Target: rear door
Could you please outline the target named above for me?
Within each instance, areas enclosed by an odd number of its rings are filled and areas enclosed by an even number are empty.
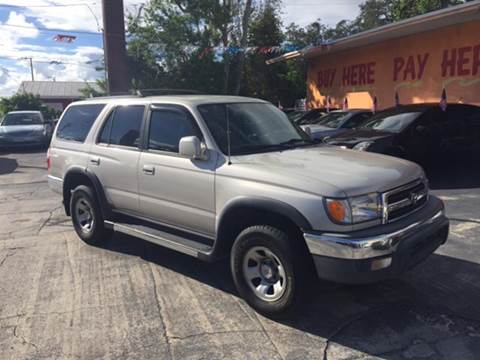
[[[128,105],[115,107],[105,119],[91,148],[88,167],[99,179],[104,189],[107,200],[114,209],[135,214],[139,212],[138,191],[138,181],[137,174],[140,155],[141,135],[145,105]]]
[[[162,106],[152,107],[146,126],[146,137],[144,141],[144,150],[140,156],[139,169],[139,186],[140,208],[144,217],[160,223],[199,233],[210,236],[214,234],[215,225],[214,192],[214,179],[216,159],[214,154],[210,154],[208,160],[193,160],[179,155],[179,142],[182,137],[189,136],[196,136],[203,140],[203,136],[194,118],[188,110],[180,106]]]

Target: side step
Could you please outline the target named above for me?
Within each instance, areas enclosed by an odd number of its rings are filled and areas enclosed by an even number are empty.
[[[188,239],[182,236],[177,235],[170,232],[158,229],[158,228],[136,223],[130,223],[116,222],[105,220],[105,226],[114,230],[114,231],[142,239],[156,244],[200,259],[206,261],[212,260],[213,250],[213,246],[200,242]]]

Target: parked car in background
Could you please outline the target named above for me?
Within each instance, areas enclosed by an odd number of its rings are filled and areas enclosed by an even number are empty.
[[[92,99],[73,103],[63,112],[48,152],[48,180],[51,188],[62,195],[66,213],[71,216],[74,228],[80,238],[91,244],[101,244],[114,231],[137,237],[206,261],[229,257],[234,282],[239,293],[251,306],[262,313],[275,314],[286,310],[298,297],[316,286],[314,274],[324,279],[346,283],[368,283],[399,275],[424,259],[447,240],[449,225],[442,201],[429,193],[425,175],[421,167],[411,162],[390,157],[347,150],[312,141],[299,127],[293,125],[277,107],[263,100],[227,96],[170,96]]]
[[[5,115],[0,124],[0,147],[14,147],[37,146],[48,146],[53,129],[50,123],[45,121],[41,112],[39,111],[12,111]]]
[[[314,109],[308,110],[293,120],[297,125],[307,125],[318,120],[321,117],[327,114],[328,110],[325,108],[318,108]],[[337,110],[335,109],[330,109],[330,111]]]
[[[339,110],[333,111],[316,119],[311,120],[308,125],[301,125],[302,129],[306,130],[307,126],[313,139],[322,139],[328,136],[336,135],[359,126],[372,116],[372,112],[364,109],[353,109],[345,111]]]
[[[437,104],[415,104],[391,108],[381,112],[372,117],[359,128],[350,130],[327,139],[327,143],[358,150],[387,154],[419,162],[427,160],[433,156],[437,157],[446,152],[452,152],[462,149],[466,149],[480,142],[480,107],[463,104],[449,104],[444,112]]]

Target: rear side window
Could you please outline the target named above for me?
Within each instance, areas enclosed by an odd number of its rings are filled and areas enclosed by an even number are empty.
[[[80,142],[84,142],[95,120],[106,104],[92,104],[90,105],[76,105],[69,108],[64,114],[58,126],[56,137],[60,139]]]
[[[131,147],[138,147],[140,143],[140,135],[144,112],[144,106],[118,106],[108,118],[105,123],[99,138],[98,142],[101,143]]]

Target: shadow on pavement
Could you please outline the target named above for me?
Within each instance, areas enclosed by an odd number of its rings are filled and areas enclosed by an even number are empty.
[[[346,351],[360,352],[381,357],[385,359],[398,359],[398,351],[404,351],[417,342],[424,342],[429,344],[455,336],[476,332],[479,336],[473,343],[474,348],[480,351],[480,284],[480,265],[475,263],[441,255],[434,254],[424,262],[400,278],[370,285],[348,286],[320,281],[313,283],[308,299],[286,316],[272,321],[303,332],[322,337],[334,343],[332,351],[339,347]],[[230,273],[228,261],[222,261],[215,263],[206,263],[147,242],[120,234],[117,234],[102,247],[108,250],[133,255],[191,278],[223,291],[237,296]]]
[[[17,169],[18,165],[18,163],[16,159],[4,158],[0,158],[0,175],[3,175],[8,174],[13,172]]]

